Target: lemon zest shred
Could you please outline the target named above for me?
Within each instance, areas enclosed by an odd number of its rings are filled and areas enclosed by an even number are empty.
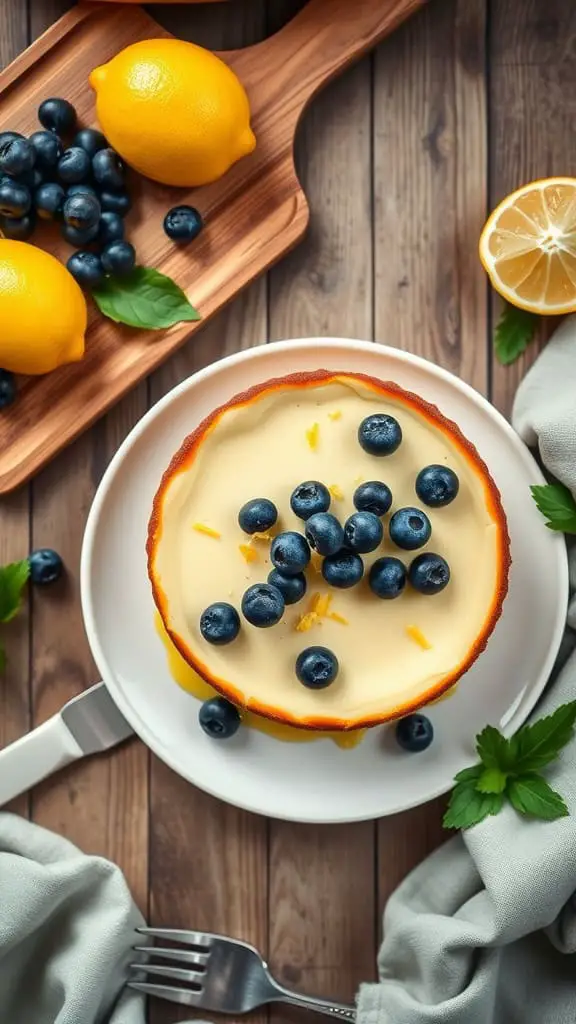
[[[339,420],[342,416],[342,412],[340,410],[336,410],[334,411],[329,413],[328,415],[330,420],[335,421]]]
[[[330,619],[343,625],[349,625],[348,620],[343,616],[336,612],[330,612],[328,616]]]
[[[328,489],[332,497],[336,500],[340,501],[344,500],[344,494],[338,484],[329,485]]]
[[[198,522],[193,524],[193,528],[195,531],[215,539],[221,539],[221,533],[211,527]]]
[[[311,564],[313,569],[317,574],[321,573],[322,559],[320,555],[317,552],[313,551],[311,553]]]
[[[257,550],[249,544],[239,544],[239,550],[242,555],[247,563],[251,563],[259,561],[259,556]]]
[[[414,625],[409,625],[405,627],[407,635],[413,640],[424,650],[428,650],[432,649],[432,645],[420,629]]]
[[[319,596],[315,609],[320,617],[325,617],[328,615],[330,607],[332,600],[332,594],[327,594],[322,597]]]
[[[318,622],[319,618],[316,612],[310,611],[301,616],[296,624],[295,628],[297,632],[304,632],[308,631]]]
[[[271,541],[272,535],[268,532],[260,532],[256,531],[250,536],[250,541],[254,540],[263,541]]]
[[[315,422],[312,427],[306,430],[306,438],[309,446],[312,451],[317,450],[319,441],[319,430],[320,430],[318,422]]]

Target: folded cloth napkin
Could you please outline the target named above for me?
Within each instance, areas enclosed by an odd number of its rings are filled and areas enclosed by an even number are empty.
[[[144,922],[133,902],[120,870],[102,858],[83,855],[67,841],[11,814],[0,813],[0,1021],[4,1024],[144,1024],[144,1003],[138,994],[123,989],[131,947],[136,937],[133,930]]]
[[[552,822],[526,821],[509,808],[449,841],[412,872],[391,897],[384,914],[384,939],[379,958],[379,983],[363,985],[358,996],[358,1024],[576,1024],[576,741],[571,741],[548,776],[566,800],[571,816]],[[518,389],[512,422],[528,446],[537,447],[546,470],[576,493],[576,316],[563,322]],[[535,713],[535,718],[553,711],[558,705],[576,698],[576,570],[576,547],[570,551],[572,597],[562,664]]]

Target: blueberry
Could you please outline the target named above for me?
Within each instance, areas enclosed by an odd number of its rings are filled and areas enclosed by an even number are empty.
[[[133,271],[136,264],[136,253],[134,247],[131,243],[124,241],[113,241],[101,251],[101,259],[106,273],[115,277],[120,277],[128,275]]]
[[[236,707],[223,697],[214,697],[205,701],[201,706],[199,712],[199,723],[204,732],[213,739],[228,739],[237,733],[241,723],[240,713]]]
[[[92,168],[95,180],[98,184],[104,188],[113,190],[121,190],[124,185],[125,170],[123,162],[117,153],[111,148],[105,148],[97,152],[92,159]]]
[[[306,522],[305,536],[311,548],[321,555],[326,556],[335,554],[342,548],[344,541],[344,532],[342,526],[333,514],[326,512],[314,513]]]
[[[36,153],[34,148],[28,140],[23,138],[12,138],[0,142],[0,173],[7,174],[14,177],[32,170],[36,161]]]
[[[270,627],[278,623],[284,614],[285,606],[285,601],[280,589],[273,585],[267,584],[255,584],[247,589],[242,598],[242,613],[249,623],[255,626],[265,628]]]
[[[400,425],[394,417],[386,414],[373,414],[362,421],[358,430],[358,439],[361,446],[367,453],[376,456],[388,456],[397,450],[402,440],[402,431]]]
[[[282,594],[286,605],[291,605],[296,603],[304,597],[307,589],[307,583],[305,575],[302,572],[292,576],[286,576],[280,573],[277,569],[273,569],[269,574],[267,580],[268,583],[278,588]]]
[[[34,205],[39,217],[48,220],[59,219],[61,215],[66,196],[65,192],[61,185],[56,183],[45,183],[38,188],[34,194]]]
[[[60,98],[49,98],[40,105],[38,112],[38,118],[43,127],[50,131],[60,134],[69,134],[74,130],[76,123],[76,112],[74,107],[67,100]]]
[[[92,158],[99,151],[108,147],[108,143],[106,138],[100,131],[90,128],[83,128],[78,131],[73,140],[73,146],[81,148]]]
[[[286,531],[278,535],[272,542],[270,555],[273,565],[284,575],[295,575],[303,571],[307,566],[310,560],[310,550],[307,540],[300,534],[293,531]]]
[[[323,689],[330,685],[337,677],[339,669],[338,659],[332,651],[322,646],[311,646],[300,653],[297,658],[295,669],[298,680],[306,687],[312,689]]]
[[[18,139],[23,139],[24,137],[21,133],[10,131],[4,131],[0,133],[0,147],[6,142],[11,140]]]
[[[225,602],[218,602],[211,605],[202,612],[200,619],[200,632],[206,641],[214,645],[225,645],[231,642],[238,636],[240,629],[240,616],[233,606]]]
[[[398,510],[391,518],[389,527],[391,540],[399,547],[405,550],[415,550],[427,543],[431,535],[431,524],[426,514],[417,508],[411,507],[406,507]]]
[[[32,146],[36,154],[36,162],[39,167],[45,170],[51,170],[55,168],[63,154],[64,150],[61,140],[53,133],[49,131],[37,131],[30,136],[29,142]]]
[[[100,220],[101,212],[100,204],[97,198],[85,193],[81,193],[66,197],[63,209],[63,215],[65,223],[75,228],[82,230],[91,228],[98,225]]]
[[[298,485],[292,493],[290,500],[290,505],[292,510],[297,517],[303,520],[309,519],[311,515],[321,512],[325,512],[329,509],[331,501],[330,493],[327,487],[323,484],[317,481],[307,481]]]
[[[96,190],[91,185],[84,183],[76,183],[68,187],[66,193],[67,197],[71,197],[75,195],[89,195],[95,198],[99,198]],[[100,197],[100,204],[102,211],[104,208],[102,202]]]
[[[411,586],[422,594],[432,595],[442,592],[450,581],[450,569],[446,560],[439,555],[431,552],[426,552],[416,557],[409,566],[408,577]]]
[[[375,595],[383,599],[394,599],[400,596],[404,589],[406,581],[406,570],[404,565],[399,559],[392,557],[383,557],[374,561],[369,574],[369,586]]]
[[[38,166],[35,168],[20,175],[16,179],[19,183],[24,185],[33,193],[44,183],[44,175]]]
[[[124,237],[124,224],[123,220],[118,214],[111,212],[105,212],[101,214],[98,236],[98,241],[102,246],[106,246],[115,241],[123,241]]]
[[[418,497],[422,502],[430,507],[442,507],[451,503],[457,496],[459,489],[459,478],[450,467],[432,464],[426,467],[420,471],[416,479],[415,489]]]
[[[366,511],[358,511],[350,516],[346,522],[344,528],[345,543],[348,548],[357,553],[362,554],[374,551],[381,543],[383,536],[383,526],[381,520],[374,513]]]
[[[3,409],[13,403],[16,397],[17,391],[14,375],[9,371],[0,369],[0,409]]]
[[[18,241],[26,241],[32,237],[36,224],[35,218],[32,212],[20,218],[3,218],[1,222],[1,230],[5,238]]]
[[[346,589],[355,585],[362,579],[364,568],[362,559],[356,553],[341,551],[336,554],[325,558],[322,564],[322,575],[327,583],[339,589]]]
[[[4,179],[0,184],[0,215],[5,217],[20,218],[24,217],[29,211],[31,207],[31,195],[29,189],[25,186],[9,179]]]
[[[420,752],[428,748],[432,742],[434,737],[434,730],[431,722],[426,716],[419,714],[411,714],[404,718],[399,720],[395,730],[397,742],[402,749],[408,752]]]
[[[98,232],[98,225],[84,229],[79,229],[67,224],[63,224],[61,230],[62,236],[68,244],[76,248],[85,246],[91,243],[96,239]]]
[[[100,285],[105,277],[104,269],[100,258],[96,253],[80,250],[72,255],[68,260],[66,265],[68,270],[82,288],[91,289]]]
[[[187,205],[180,205],[169,210],[164,219],[164,230],[167,236],[175,242],[186,243],[191,241],[197,237],[203,228],[203,220],[198,210],[191,206]]]
[[[238,522],[241,528],[245,533],[250,534],[266,531],[275,525],[278,515],[277,509],[273,502],[265,498],[257,498],[246,502],[241,508],[238,514]]]
[[[113,192],[106,190],[101,190],[100,197],[101,206],[103,211],[115,213],[122,217],[126,216],[130,210],[132,203],[130,197],[127,192]]]
[[[385,515],[390,509],[392,502],[392,494],[389,487],[384,483],[377,481],[369,481],[358,486],[353,495],[353,501],[355,508],[359,511],[365,511],[370,512],[380,517]]]
[[[74,184],[83,182],[89,177],[90,171],[90,159],[84,150],[79,147],[72,147],[64,151],[64,152],[57,165],[57,169],[58,175],[61,181],[66,184]]]
[[[50,584],[57,581],[62,575],[64,567],[61,556],[55,551],[51,549],[39,549],[32,552],[29,557],[30,578],[33,583],[39,585],[43,585]]]

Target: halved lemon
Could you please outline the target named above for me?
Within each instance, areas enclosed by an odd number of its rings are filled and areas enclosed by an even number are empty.
[[[481,260],[495,290],[513,305],[536,313],[557,315],[576,311],[576,178],[559,177],[541,180],[528,184],[505,198],[489,217],[481,236],[479,250]]]

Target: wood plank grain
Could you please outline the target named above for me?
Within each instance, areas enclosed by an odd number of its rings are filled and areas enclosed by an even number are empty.
[[[61,552],[69,573],[61,586],[34,593],[32,613],[34,724],[38,724],[57,711],[64,702],[98,679],[84,633],[80,604],[78,573],[81,543],[86,519],[95,490],[112,454],[146,409],[147,397],[145,385],[138,387],[106,419],[41,473],[32,485],[33,503],[32,536],[34,546],[49,546]],[[33,819],[72,839],[85,850],[106,856],[119,863],[142,910],[147,911],[148,751],[136,741],[106,755],[75,766],[37,789],[33,795]],[[36,36],[62,12],[66,4],[58,0],[42,3],[35,0],[31,6],[31,30]]]
[[[247,940],[266,952],[268,929],[268,866],[267,821],[227,806],[187,784],[156,759],[152,757],[150,864],[151,919],[154,924],[176,927],[196,928],[228,934]],[[183,379],[221,357],[266,341],[266,291],[264,279],[256,283],[180,350],[151,380],[151,397],[154,402]],[[227,6],[155,9],[154,13],[176,35],[213,48],[234,47],[255,42],[264,35],[264,0],[240,0],[231,19]],[[176,1020],[190,1020],[190,1010],[155,1001],[150,1007],[151,1024],[171,1024]],[[255,1024],[262,1024],[267,1018],[267,1011],[254,1015]],[[190,715],[197,715],[196,701],[191,701]]]
[[[574,132],[576,113],[576,7],[559,0],[509,0],[503,3],[492,4],[489,49],[491,67],[489,96],[491,157],[490,164],[490,208],[519,186],[535,179],[557,175],[574,176],[576,165],[576,136]],[[517,386],[538,353],[540,345],[535,343],[512,367],[503,367],[493,358],[493,401],[505,414],[509,413]],[[493,323],[497,321],[502,305],[495,296],[493,303]],[[556,321],[551,317],[546,327],[551,328]]]
[[[0,674],[0,748],[16,739],[28,730],[30,721],[30,682],[29,601],[27,595],[24,600],[22,612],[11,624],[2,628],[0,640],[7,657],[6,670]],[[24,488],[18,493],[0,500],[0,565],[26,557],[29,551],[30,512],[28,488]],[[27,13],[19,0],[4,0],[0,9],[0,67],[6,66],[27,43]],[[28,815],[28,798],[24,797],[10,805],[10,809],[24,815]]]
[[[375,163],[376,269],[375,310],[377,339],[423,356],[459,375],[478,389],[486,392],[488,380],[486,285],[476,253],[477,241],[485,215],[487,187],[485,84],[485,0],[448,0],[428,7],[379,48],[376,55],[374,159]],[[379,896],[380,907],[407,872],[446,837],[441,828],[442,800],[380,822],[378,830]]]
[[[297,169],[314,213],[305,242],[273,271],[270,276],[270,338],[324,335],[372,338],[371,101],[371,66],[368,58],[318,97],[305,117],[297,140]],[[374,823],[335,827],[299,825],[274,821],[270,822],[270,963],[277,976],[290,988],[350,1001],[360,981],[372,978],[375,967],[374,923]],[[272,1006],[269,1018],[276,1024],[298,1019],[295,1010]]]

